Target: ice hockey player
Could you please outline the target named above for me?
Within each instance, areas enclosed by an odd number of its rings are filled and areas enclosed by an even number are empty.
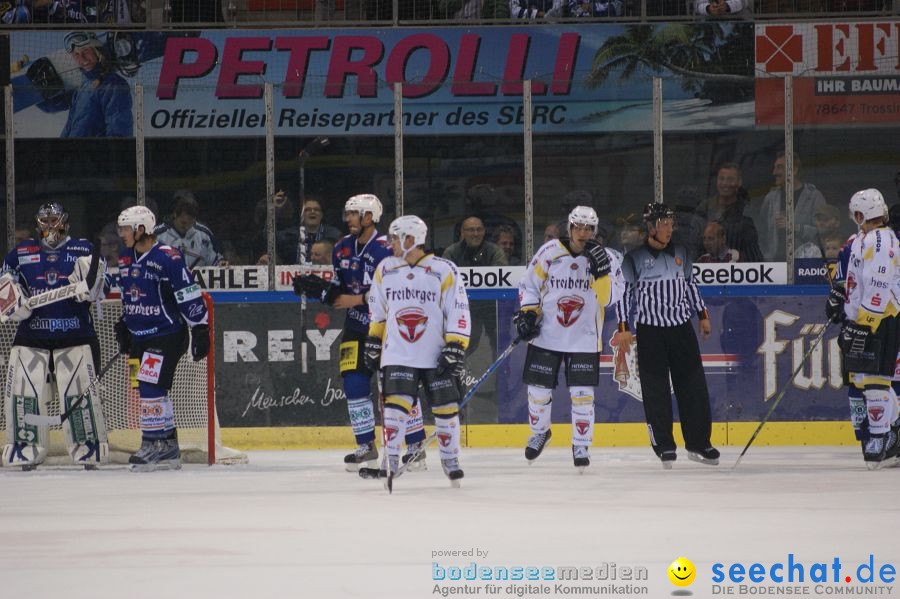
[[[351,425],[357,444],[356,450],[344,457],[345,468],[351,472],[378,459],[378,451],[375,446],[375,417],[370,385],[372,371],[368,369],[363,360],[364,346],[369,327],[369,315],[366,300],[376,267],[383,259],[394,255],[386,235],[380,235],[376,228],[383,212],[381,201],[373,194],[361,194],[350,197],[345,204],[344,214],[350,233],[337,243],[331,256],[335,275],[330,283],[315,275],[301,275],[294,282],[295,291],[339,309],[347,309],[340,347],[340,365]],[[404,464],[417,451],[425,437],[424,426],[419,406],[415,405],[411,411],[406,432],[407,453],[404,457]],[[409,470],[426,470],[425,453],[421,452]]]
[[[634,339],[628,326],[633,325],[637,330],[638,367],[641,383],[641,389],[652,449],[665,469],[671,469],[677,456],[673,433],[672,386],[678,403],[681,425],[689,460],[708,465],[718,465],[720,454],[710,441],[712,427],[710,401],[698,342],[690,321],[695,313],[698,317],[698,329],[706,339],[712,331],[708,313],[693,277],[691,260],[684,245],[672,243],[674,212],[662,202],[646,205],[643,215],[648,234],[645,244],[628,252],[623,261],[623,271],[626,283],[625,295],[619,306],[619,330],[617,337],[619,348],[626,352]]]
[[[2,456],[2,465],[33,469],[45,460],[48,448],[48,427],[27,425],[24,421],[24,414],[47,414],[54,381],[61,414],[86,394],[80,405],[64,423],[65,440],[68,453],[74,462],[90,469],[108,461],[107,433],[96,382],[96,367],[100,358],[100,349],[90,311],[90,302],[103,298],[106,290],[104,280],[105,264],[100,258],[95,272],[90,274],[93,245],[85,239],[72,239],[69,235],[68,215],[58,202],[41,205],[37,213],[37,238],[22,241],[6,255],[0,280],[0,294],[4,308],[0,320],[11,320],[19,323],[8,361],[5,404],[6,438]],[[70,285],[84,281],[75,297],[31,309],[27,302],[29,296]]]
[[[465,350],[469,342],[471,323],[467,296],[456,266],[451,262],[423,251],[428,228],[418,216],[406,215],[393,220],[388,231],[393,254],[378,265],[368,297],[370,324],[365,346],[365,360],[368,367],[382,377],[384,400],[383,424],[385,432],[388,476],[386,484],[390,490],[391,475],[397,472],[400,460],[400,445],[407,428],[409,415],[418,402],[420,382],[434,414],[442,468],[454,487],[464,475],[458,460],[460,448],[459,410],[461,378],[465,365]]]
[[[851,385],[862,390],[865,403],[868,438],[863,449],[864,459],[868,468],[872,470],[897,465],[900,460],[900,417],[896,401],[891,391],[891,380],[895,372],[896,359],[900,345],[900,333],[897,315],[900,310],[900,278],[898,274],[900,244],[892,229],[887,224],[888,210],[881,193],[874,188],[856,192],[850,199],[849,212],[860,230],[851,245],[846,281],[845,321],[841,333],[840,342]]]
[[[190,327],[190,348],[193,361],[201,361],[209,352],[210,345],[207,310],[200,289],[185,266],[184,258],[177,249],[158,243],[152,232],[156,224],[154,213],[144,206],[133,206],[122,211],[117,219],[118,231],[126,248],[119,261],[123,314],[115,328],[120,350],[128,355],[132,388],[138,388],[140,400],[140,423],[142,442],[140,449],[128,459],[132,470],[143,472],[164,469],[178,469],[181,465],[172,401],[168,396],[178,362],[188,347],[187,327]]]
[[[530,464],[541,454],[551,437],[551,403],[561,364],[565,363],[565,377],[571,399],[572,449],[574,465],[581,473],[590,463],[589,449],[593,442],[594,414],[594,388],[599,382],[599,354],[602,348],[602,330],[605,307],[619,300],[624,289],[620,261],[595,239],[599,220],[594,208],[578,205],[568,215],[568,235],[546,242],[534,255],[519,286],[520,309],[512,317],[521,340],[529,341],[522,380],[528,385],[529,422],[532,432],[524,455]]]

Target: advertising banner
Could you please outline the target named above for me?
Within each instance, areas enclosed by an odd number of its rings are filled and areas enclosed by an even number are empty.
[[[804,124],[897,123],[900,113],[900,23],[895,19],[878,21],[833,23],[756,24],[756,123],[762,125],[784,125],[784,99],[783,76],[794,75],[794,123]]]
[[[812,296],[707,298],[714,334],[700,342],[715,422],[759,421],[784,384],[789,388],[772,419],[777,421],[844,420],[847,415],[846,391],[842,385],[836,326],[830,329],[791,383],[788,379],[824,325],[822,297]],[[304,329],[301,334],[299,304],[247,304],[219,302],[216,308],[217,403],[222,427],[324,425],[343,425],[347,417],[338,360],[343,313],[318,304],[308,304]],[[526,347],[520,346],[469,403],[466,419],[470,423],[527,423],[527,392],[521,378]],[[644,416],[635,354],[626,355],[627,377],[615,380],[613,352],[609,344],[615,325],[615,316],[609,310],[604,329],[605,348],[600,358],[601,380],[595,391],[597,422],[643,422]],[[481,336],[467,362],[467,385],[471,385],[511,340],[510,302],[472,302],[497,309],[472,311],[488,317],[472,323]],[[564,386],[554,390],[553,422],[569,421],[570,399]]]
[[[532,80],[534,133],[583,133],[593,131],[651,131],[652,75],[666,76],[663,107],[667,130],[750,128],[753,124],[752,25],[747,23],[679,24],[661,25],[586,25],[523,27],[261,30],[214,30],[199,32],[84,32],[42,31],[12,32],[10,44],[16,137],[132,137],[134,85],[144,85],[144,132],[147,137],[263,136],[265,132],[264,83],[275,85],[276,135],[384,135],[394,133],[393,83],[404,83],[403,123],[406,134],[471,134],[522,133],[522,80]],[[696,45],[698,51],[685,53],[684,48]]]

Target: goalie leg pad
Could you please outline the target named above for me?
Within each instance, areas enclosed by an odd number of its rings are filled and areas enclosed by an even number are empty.
[[[528,393],[529,425],[533,433],[543,433],[550,429],[551,413],[552,390],[550,389],[533,385],[528,385]]]
[[[53,350],[54,369],[61,412],[66,411],[84,395],[82,402],[63,425],[68,453],[76,464],[96,464],[108,462],[108,446],[107,431],[98,388],[92,349],[88,344]]]
[[[572,404],[571,411],[572,427],[572,442],[573,446],[591,446],[593,443],[593,435],[595,415],[593,400],[593,387],[574,386],[576,387],[570,387],[570,393]]]
[[[22,346],[14,346],[10,352],[7,370],[7,379],[5,399],[6,439],[2,457],[2,466],[14,466],[33,467],[43,462],[47,454],[48,438],[48,428],[44,426],[34,426],[26,424],[24,420],[25,414],[47,414],[46,400],[49,389],[47,383],[50,355],[50,351]]]

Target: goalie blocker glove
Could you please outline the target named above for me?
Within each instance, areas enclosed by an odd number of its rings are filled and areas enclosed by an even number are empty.
[[[309,298],[318,300],[327,305],[332,306],[340,292],[339,286],[326,281],[320,277],[313,275],[302,275],[293,279],[293,285],[295,294]]]
[[[191,352],[193,361],[198,362],[208,356],[210,350],[209,329],[208,325],[204,324],[200,324],[191,328]]]
[[[461,344],[456,342],[451,342],[444,346],[441,351],[437,366],[437,373],[441,376],[448,374],[456,379],[463,374],[465,366],[465,350]]]
[[[540,326],[537,322],[538,316],[536,310],[519,310],[513,314],[513,321],[516,327],[518,335],[525,342],[529,341],[537,337],[540,332]]]
[[[365,339],[364,354],[364,361],[366,368],[373,372],[379,370],[380,366],[382,347],[382,341],[377,337],[370,336]]]
[[[595,279],[609,275],[611,269],[608,254],[604,246],[594,239],[591,239],[586,242],[585,248],[585,252],[590,264],[590,273]]]

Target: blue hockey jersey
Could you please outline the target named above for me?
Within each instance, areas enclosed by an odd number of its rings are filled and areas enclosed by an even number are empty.
[[[345,236],[335,245],[332,258],[335,275],[332,283],[340,285],[341,294],[361,295],[369,291],[376,267],[385,258],[394,254],[386,237],[376,231],[362,249],[358,249],[357,237],[352,235]],[[345,328],[367,334],[369,325],[368,304],[348,308],[345,324]]]
[[[841,248],[836,259],[832,280],[836,282],[844,283],[846,279],[852,244],[858,234],[852,234],[847,240]]]
[[[68,238],[54,250],[33,239],[23,240],[4,257],[3,272],[10,272],[29,296],[68,285],[78,257],[92,255],[92,244],[84,239]],[[19,323],[15,343],[27,345],[29,340],[60,340],[68,338],[83,338],[96,336],[90,313],[90,303],[69,299],[35,309],[29,318]]]
[[[146,338],[177,333],[186,324],[191,327],[207,323],[207,310],[203,301],[201,287],[195,283],[191,274],[186,268],[183,257],[177,249],[157,243],[147,252],[138,257],[133,248],[127,248],[119,260],[119,283],[122,295],[123,311],[126,324],[133,335]]]

